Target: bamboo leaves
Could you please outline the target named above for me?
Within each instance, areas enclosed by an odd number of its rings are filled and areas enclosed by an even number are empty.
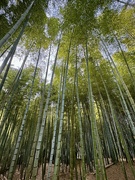
[[[40,179],[46,178],[55,180],[60,179],[61,173],[70,171],[70,179],[81,179],[85,180],[88,172],[96,172],[96,180],[107,179],[105,165],[112,163],[116,163],[122,160],[122,169],[126,180],[128,177],[123,159],[125,157],[129,163],[134,177],[135,175],[131,159],[135,156],[135,144],[134,140],[135,132],[135,97],[132,88],[134,83],[132,82],[135,78],[134,63],[134,51],[133,44],[134,30],[130,27],[133,22],[134,11],[127,9],[122,6],[114,8],[116,1],[107,1],[105,2],[97,1],[76,0],[66,3],[61,15],[62,19],[58,17],[49,17],[45,10],[46,2],[36,0],[32,2],[26,11],[23,18],[15,25],[14,30],[12,28],[11,35],[15,32],[31,10],[33,16],[30,16],[28,26],[23,34],[25,25],[12,46],[3,51],[2,58],[9,51],[7,56],[0,69],[1,75],[6,66],[5,74],[1,81],[0,108],[0,143],[1,147],[0,152],[1,170],[4,171],[10,164],[8,176],[8,179],[12,179],[17,166],[18,159],[23,153],[23,158],[21,166],[21,179],[24,173],[25,179],[36,179],[39,174],[36,172],[42,172]],[[9,70],[12,59],[19,41],[22,37],[26,49],[33,43],[32,49],[29,50],[19,71]],[[31,55],[31,62],[39,47],[38,58],[34,72],[31,76],[30,69],[25,68],[25,63],[28,55]],[[39,59],[47,56],[45,48],[49,53],[47,63],[46,71],[42,71],[43,76],[39,77],[40,70],[44,68],[37,69]],[[9,33],[1,42],[2,47],[10,37]],[[125,14],[126,22],[119,23],[123,15]],[[59,25],[62,29],[62,35],[59,31]],[[54,60],[51,70],[50,66],[53,58]],[[56,50],[55,56],[52,52]],[[130,24],[127,20],[131,20]]]
[[[23,21],[26,17],[28,14],[34,3],[34,1],[32,1],[32,3],[30,5],[21,17],[17,22],[12,28],[0,41],[0,49],[3,45],[11,36],[18,28]]]

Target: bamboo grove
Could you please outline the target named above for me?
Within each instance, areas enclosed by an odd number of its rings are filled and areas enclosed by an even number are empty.
[[[127,175],[124,163],[125,158],[129,165],[134,178],[135,178],[135,171],[133,165],[133,161],[135,157],[135,64],[134,60],[135,56],[135,6],[134,2],[111,0],[87,0],[53,1],[54,7],[51,6],[54,15],[47,16],[51,1],[36,0],[32,1],[28,0],[17,1],[13,4],[9,1],[1,1],[0,5],[3,12],[1,16],[1,29],[0,51],[1,55],[0,78],[0,173],[7,177],[8,180],[12,180],[17,169],[19,170],[19,179],[30,179],[35,180],[39,174],[39,169],[41,169],[41,179],[54,180],[62,179],[59,173],[70,173],[69,179],[85,180],[88,173],[94,173],[97,180],[107,180],[106,167],[108,164],[121,162],[121,169],[126,180],[129,179]],[[20,54],[20,67],[16,69],[11,65],[16,54],[20,52],[19,47],[22,52],[22,57]],[[55,13],[57,8],[59,14]]]

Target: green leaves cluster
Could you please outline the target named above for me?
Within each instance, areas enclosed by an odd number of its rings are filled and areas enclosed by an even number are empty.
[[[46,52],[42,50],[47,49],[50,44],[57,45],[57,52],[54,56],[50,55],[54,50],[53,48],[49,52],[49,62],[53,59],[57,60],[56,69],[52,68],[54,76],[50,84],[42,81],[40,75],[40,69],[38,69],[33,88],[31,100],[29,94],[33,77],[34,65],[24,69],[19,80],[16,92],[12,94],[12,90],[14,86],[14,80],[18,71],[11,68],[7,76],[1,95],[1,119],[3,120],[0,127],[2,127],[2,140],[0,141],[3,150],[7,148],[11,140],[10,148],[14,144],[25,150],[25,158],[23,161],[28,165],[27,176],[35,179],[38,166],[38,162],[42,163],[43,171],[43,180],[46,169],[46,159],[50,158],[50,152],[54,152],[51,156],[56,158],[54,180],[59,176],[59,167],[60,163],[66,164],[66,166],[70,165],[70,179],[73,179],[73,172],[76,168],[76,177],[78,177],[77,170],[77,164],[75,152],[75,145],[80,145],[82,160],[80,167],[83,174],[79,175],[85,180],[85,164],[89,165],[89,169],[96,169],[96,178],[99,179],[102,174],[102,179],[106,179],[106,175],[103,166],[103,158],[112,159],[112,162],[117,162],[125,153],[133,172],[130,156],[135,155],[135,144],[134,140],[135,132],[134,122],[135,112],[135,85],[134,81],[135,77],[134,46],[134,8],[125,6],[114,7],[117,1],[106,1],[70,0],[61,11],[62,18],[52,17],[47,16],[45,10],[47,6],[47,2],[37,0],[31,10],[27,27],[22,37],[22,41],[27,49],[32,45],[32,51],[37,51],[40,46],[41,50],[41,54]],[[18,19],[21,14],[30,2],[23,3],[19,1],[18,5],[9,7],[13,12],[17,10],[12,19],[13,23]],[[18,157],[13,147],[10,153],[10,161],[15,164],[11,157]],[[10,105],[10,101],[11,95],[13,95],[11,108],[8,115],[6,105]],[[6,156],[1,149],[0,153],[2,161]],[[128,135],[133,147],[129,146]],[[28,149],[28,154],[25,148],[27,143],[29,144]],[[2,8],[7,8],[7,4],[2,4]],[[12,166],[10,166],[10,172],[13,176]],[[16,126],[14,131],[13,125],[14,120]],[[16,144],[17,139],[22,143]],[[11,138],[11,131],[14,135]],[[16,148],[18,153],[21,150]],[[55,67],[53,63],[51,67]]]

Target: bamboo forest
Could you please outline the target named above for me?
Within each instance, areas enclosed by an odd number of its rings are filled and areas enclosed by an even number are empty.
[[[135,180],[135,0],[0,0],[0,180],[112,180]]]

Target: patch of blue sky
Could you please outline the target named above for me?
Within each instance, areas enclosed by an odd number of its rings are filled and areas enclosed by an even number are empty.
[[[55,17],[61,19],[62,17],[60,13],[60,9],[65,7],[65,6],[67,2],[67,0],[50,0],[48,4],[48,7],[46,12],[48,17]]]
[[[12,60],[11,66],[12,68],[19,69],[21,66],[25,57],[26,51],[27,51],[24,46],[19,44],[17,47],[15,54]],[[48,17],[55,17],[60,18],[60,7],[62,7],[64,6],[66,1],[61,1],[64,3],[59,3],[60,1],[59,2],[52,0],[49,3],[48,8],[46,12]],[[41,70],[41,78],[45,78],[45,69],[49,53],[49,48],[48,50],[42,49],[41,52],[39,64],[39,66]],[[36,51],[35,53],[30,53],[26,62],[25,67],[27,67],[31,65],[35,66],[36,63],[35,62],[37,58],[38,55]],[[54,46],[53,45],[50,60],[50,64],[48,74],[48,81],[50,80],[51,74],[52,73],[51,68],[52,64],[53,64],[56,52],[56,47]],[[0,67],[2,63],[7,55],[8,52],[7,51],[0,59]],[[16,0],[12,0],[10,1],[9,2],[8,6],[9,8],[12,4],[16,5]],[[4,10],[1,10],[0,13],[4,13]],[[9,22],[9,15],[7,18]],[[58,4],[56,4],[54,6],[54,2]],[[46,34],[46,31],[45,32]]]

